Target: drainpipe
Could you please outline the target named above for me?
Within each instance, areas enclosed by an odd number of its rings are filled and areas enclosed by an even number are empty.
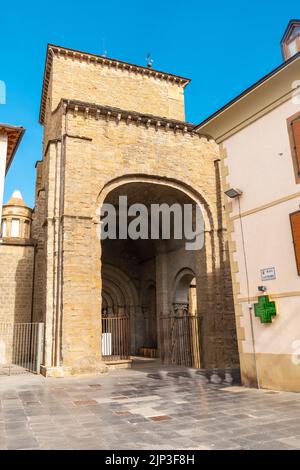
[[[253,351],[255,370],[257,385],[258,389],[260,389],[260,385],[258,373],[257,363],[256,350],[254,330],[253,323],[253,319],[252,312],[253,308],[251,304],[250,297],[250,289],[249,280],[248,267],[246,251],[245,241],[241,211],[240,200],[240,196],[237,196],[238,202],[239,217],[241,233],[242,241],[242,246],[243,254],[245,269],[246,276],[247,294],[247,298],[249,315],[250,321],[251,331],[251,335]]]

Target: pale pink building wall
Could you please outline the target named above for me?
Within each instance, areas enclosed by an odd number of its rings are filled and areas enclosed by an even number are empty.
[[[289,214],[300,209],[300,184],[296,185],[286,120],[300,110],[300,104],[296,104],[289,100],[229,138],[223,144],[227,153],[226,164],[229,170],[228,182],[230,187],[240,188],[244,192],[240,200],[241,212],[255,209],[294,194],[294,198],[242,218],[249,283],[249,296],[253,298],[261,294],[257,288],[260,284],[268,287],[267,294],[276,301],[278,314],[271,324],[261,324],[260,320],[253,315],[254,336],[257,353],[295,354],[295,341],[300,339],[300,278],[297,272],[290,223]],[[242,242],[240,220],[235,219],[233,238],[236,242],[237,250],[234,256],[239,268],[237,279],[240,283],[241,291],[239,298],[244,299],[248,297],[245,265]],[[243,346],[243,353],[253,352],[248,302],[245,299],[242,303],[243,315],[240,325],[245,328],[245,339]],[[260,269],[276,267],[276,280],[261,281]],[[239,215],[238,200],[232,200],[233,210],[231,217]]]

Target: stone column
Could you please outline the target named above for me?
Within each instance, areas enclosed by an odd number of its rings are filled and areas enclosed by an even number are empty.
[[[24,228],[25,223],[24,225],[24,220],[20,218],[19,221],[19,238],[25,238],[25,234],[24,232],[25,226]]]
[[[7,224],[6,229],[6,237],[11,237],[11,218],[7,218],[6,221]]]
[[[101,310],[100,291],[98,287],[100,273],[95,264],[95,247],[93,237],[94,224],[90,218],[65,216],[63,224],[64,241],[63,266],[62,318],[62,362],[64,369],[70,368],[72,373],[92,373],[104,370],[101,361]]]
[[[189,305],[188,303],[184,302],[175,302],[177,303],[173,303],[173,310],[175,315],[180,316],[184,316],[188,315]]]
[[[54,275],[54,292],[50,285],[46,292],[48,302],[46,316],[48,327],[52,319],[55,327],[52,339],[55,353],[51,360],[48,354],[45,375],[64,375],[101,372],[106,369],[101,357],[101,242],[97,235],[98,224],[94,217],[92,187],[91,188],[92,172],[90,161],[86,159],[88,140],[69,137],[63,140],[62,149],[58,143],[55,161],[51,150],[47,176],[49,185],[47,197],[48,221],[47,257],[47,282],[51,283]],[[48,328],[46,350],[50,349],[51,329]]]
[[[170,313],[169,310],[168,282],[168,264],[167,255],[165,251],[165,247],[162,245],[157,249],[156,258],[156,284],[157,318],[157,336],[158,356],[160,355],[161,343],[160,330],[160,326],[161,317]]]

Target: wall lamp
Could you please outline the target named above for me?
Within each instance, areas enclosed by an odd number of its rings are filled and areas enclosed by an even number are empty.
[[[240,190],[235,188],[231,188],[226,191],[225,192],[226,195],[230,198],[235,198],[240,196],[244,193]]]
[[[267,287],[262,285],[260,286],[258,286],[258,291],[262,292],[266,292],[267,291]]]

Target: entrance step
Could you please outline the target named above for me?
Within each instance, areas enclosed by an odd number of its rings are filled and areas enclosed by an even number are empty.
[[[162,379],[171,377],[176,379],[187,378],[191,379],[192,378],[199,381],[203,384],[220,384],[237,385],[241,384],[240,372],[239,368],[228,368],[224,369],[220,368],[218,369],[187,369],[167,371],[168,370],[163,370],[148,374],[149,377],[157,379]]]
[[[207,383],[216,384],[239,385],[241,382],[239,367],[217,368],[198,369],[179,366],[162,364],[159,359],[155,359],[136,357],[132,357],[132,369],[145,373],[149,377],[159,380],[171,378],[178,379],[186,378],[189,379],[194,379],[201,383],[205,384]]]
[[[115,360],[105,361],[105,364],[110,372],[110,370],[121,369],[128,369],[132,367],[132,361],[131,359],[125,360]]]
[[[224,383],[229,384],[241,384],[240,367],[230,367],[228,368],[222,368],[204,369],[200,369],[196,370],[196,376],[205,377],[210,383],[217,384]]]

